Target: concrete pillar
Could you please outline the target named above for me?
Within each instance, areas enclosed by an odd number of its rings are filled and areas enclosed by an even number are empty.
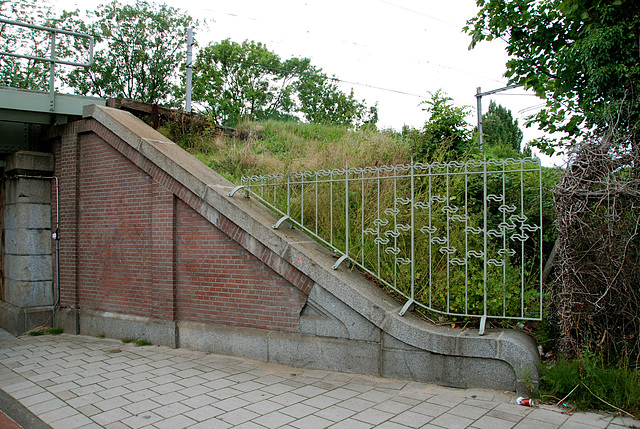
[[[2,191],[3,198],[4,224],[2,251],[3,282],[0,312],[0,325],[14,334],[21,334],[35,327],[51,324],[52,306],[54,301],[53,290],[53,266],[51,228],[51,177],[54,167],[53,154],[22,151],[11,155],[6,158],[4,187]]]

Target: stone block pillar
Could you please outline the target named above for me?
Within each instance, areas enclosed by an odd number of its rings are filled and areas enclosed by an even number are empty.
[[[2,296],[0,296],[0,323],[3,328],[17,335],[41,325],[51,325],[52,308],[54,303],[53,284],[53,276],[51,202],[51,176],[54,169],[53,154],[35,152],[21,151],[6,157],[5,178],[2,191],[3,219],[2,265],[3,275]]]

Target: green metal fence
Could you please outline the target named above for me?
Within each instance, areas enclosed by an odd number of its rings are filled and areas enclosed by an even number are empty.
[[[240,189],[263,202],[281,216],[274,228],[286,221],[305,231],[334,251],[338,258],[334,270],[346,261],[354,264],[367,275],[405,300],[401,315],[413,305],[453,318],[479,317],[481,334],[488,318],[540,320],[542,315],[542,169],[537,159],[494,160],[353,168],[246,177],[230,196]]]

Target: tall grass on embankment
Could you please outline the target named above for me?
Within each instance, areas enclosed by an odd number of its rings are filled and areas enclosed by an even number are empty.
[[[239,184],[241,177],[260,174],[310,171],[339,168],[402,164],[410,162],[410,145],[397,133],[364,128],[356,130],[350,130],[341,126],[290,122],[266,121],[260,123],[246,122],[239,125],[231,135],[210,129],[191,137],[187,142],[183,143],[183,147],[204,163],[234,183]]]

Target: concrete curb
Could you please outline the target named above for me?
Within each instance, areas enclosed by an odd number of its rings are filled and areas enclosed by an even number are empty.
[[[46,424],[31,412],[18,401],[6,393],[2,390],[0,390],[0,414],[4,414],[16,423],[19,427],[33,429],[50,429],[50,426]],[[1,421],[0,422],[0,427],[4,427]],[[12,426],[6,426],[10,428]]]

